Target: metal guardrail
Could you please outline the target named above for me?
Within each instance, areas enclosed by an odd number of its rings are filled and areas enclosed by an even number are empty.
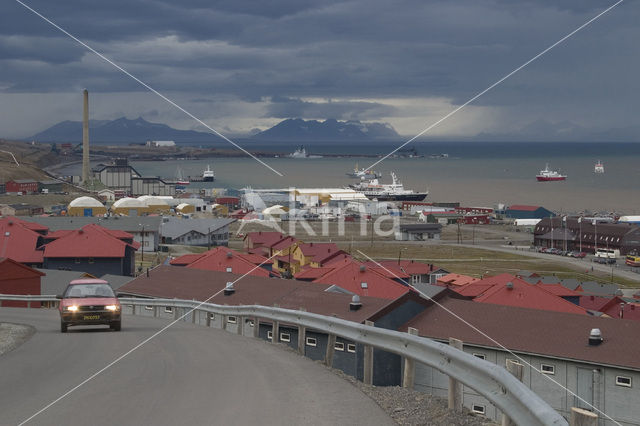
[[[471,388],[483,396],[520,425],[568,425],[567,421],[535,393],[503,368],[457,349],[433,340],[400,332],[307,312],[255,305],[241,306],[217,305],[195,301],[172,299],[119,298],[121,304],[133,306],[169,307],[184,309],[183,316],[192,310],[228,316],[245,317],[294,325],[324,332],[331,336],[338,336],[361,344],[390,352],[430,366]],[[57,302],[56,296],[0,295],[0,300],[36,302]]]

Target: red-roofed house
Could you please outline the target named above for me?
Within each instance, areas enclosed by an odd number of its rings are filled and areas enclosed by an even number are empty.
[[[330,284],[335,285],[358,295],[375,297],[389,299],[395,299],[410,291],[409,287],[406,286],[386,277],[378,272],[374,269],[367,266],[352,259],[345,259],[340,262],[336,262],[331,265],[334,269],[321,277],[313,281],[315,283]]]
[[[292,249],[291,256],[293,260],[290,266],[292,274],[295,274],[308,265],[315,268],[323,266],[330,261],[341,254],[345,254],[345,252],[339,249],[335,243],[312,243],[299,243]]]
[[[171,261],[171,265],[178,266],[185,266],[189,268],[213,271],[225,272],[244,275],[246,274],[265,277],[278,276],[271,271],[272,262],[261,256],[241,253],[225,248],[217,247],[198,255],[185,255]]]
[[[245,235],[244,240],[244,250],[247,251],[272,244],[278,242],[284,238],[284,234],[279,232],[271,231],[259,231],[255,232],[250,232]]]
[[[513,275],[505,273],[497,276],[485,278],[472,283],[468,284],[458,291],[461,294],[473,297],[475,302],[487,303],[535,309],[587,315],[587,311],[581,307],[545,290],[540,285],[533,285]]]
[[[334,270],[334,268],[328,267],[314,268],[308,267],[294,275],[294,279],[305,281],[313,281],[320,278],[326,274]]]
[[[130,276],[134,274],[135,252],[140,245],[133,241],[133,235],[120,231],[112,231],[95,224],[85,225],[80,229],[60,234],[60,236],[44,246],[44,267],[50,269],[63,269],[87,272],[95,276],[101,276],[105,274],[123,275]]]
[[[423,263],[408,259],[399,261],[391,260],[385,260],[377,262],[367,262],[372,267],[379,268],[378,272],[382,272],[384,276],[395,275],[393,279],[402,283],[405,279],[410,284],[416,284],[420,283],[435,284],[438,278],[449,272],[432,264]]]
[[[0,258],[0,294],[36,295],[40,295],[41,284],[40,277],[46,274],[24,265],[10,258]],[[5,307],[26,307],[29,302],[9,301],[0,301],[0,306]],[[32,307],[39,307],[39,302],[33,302]]]
[[[599,311],[613,318],[618,318],[622,319],[640,321],[640,300],[615,296],[599,309]]]
[[[25,222],[12,217],[0,218],[0,257],[10,258],[26,265],[37,267],[43,265],[43,251],[38,249],[44,241],[43,236],[39,233],[27,226]]]

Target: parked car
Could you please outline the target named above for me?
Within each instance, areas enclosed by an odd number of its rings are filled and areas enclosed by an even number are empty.
[[[63,294],[56,297],[60,300],[59,307],[61,332],[67,332],[68,326],[83,325],[109,325],[112,330],[121,331],[121,306],[113,290],[107,281],[98,279],[78,279],[70,282]]]
[[[593,262],[601,264],[607,264],[607,260],[606,258],[598,257],[594,257],[593,260]]]
[[[617,260],[614,258],[607,258],[606,261],[607,264],[617,264]]]
[[[579,258],[585,258],[587,254],[584,252],[575,252],[576,254],[575,253],[574,257]]]

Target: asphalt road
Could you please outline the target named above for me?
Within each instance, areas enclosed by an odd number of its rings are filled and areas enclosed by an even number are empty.
[[[394,422],[378,405],[354,387],[317,363],[265,342],[187,323],[178,323],[69,395],[30,421],[29,425],[115,425],[253,425],[328,425],[345,424],[390,425]],[[71,328],[68,334],[60,334],[57,310],[0,308],[0,321],[33,325],[37,330],[33,337],[16,349],[0,357],[0,425],[18,424],[160,329],[166,322],[158,319],[124,316],[122,332],[113,332],[106,329]]]

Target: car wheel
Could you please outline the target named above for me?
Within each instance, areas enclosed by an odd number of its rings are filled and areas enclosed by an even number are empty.
[[[120,331],[121,329],[121,321],[119,321],[117,322],[111,323],[110,328],[115,331]]]
[[[66,323],[61,322],[60,329],[62,333],[66,333],[67,331],[67,327],[68,327]]]

